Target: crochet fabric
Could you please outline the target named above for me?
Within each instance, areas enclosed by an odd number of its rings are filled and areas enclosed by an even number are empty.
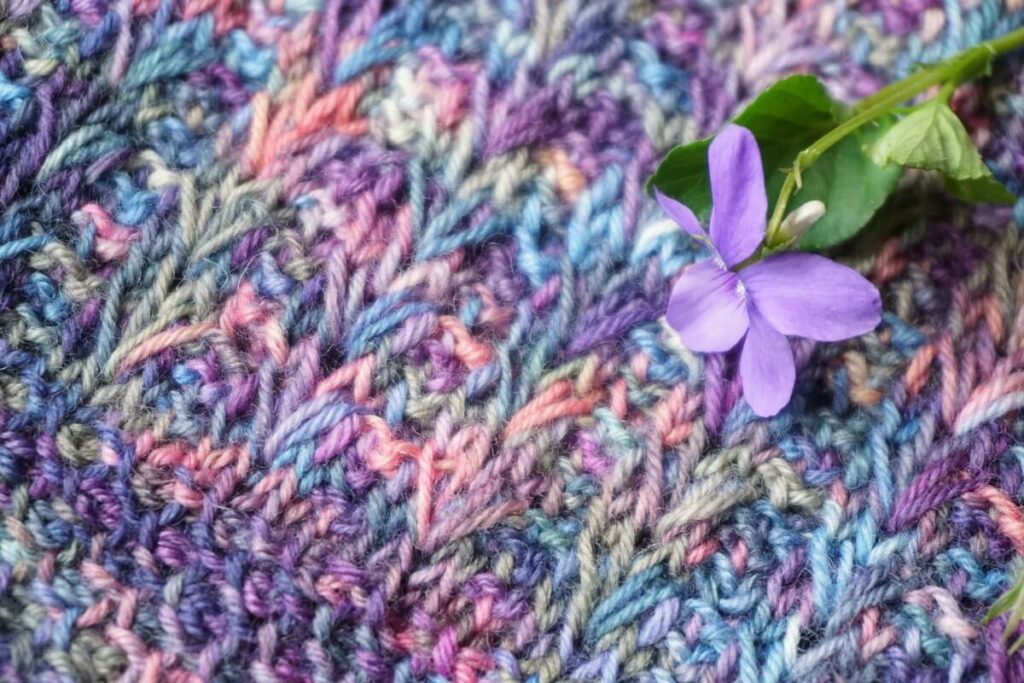
[[[980,617],[1009,584],[1024,547],[1024,426],[1015,412],[1024,402],[1024,248],[1010,211],[964,209],[917,182],[882,212],[890,233],[847,257],[881,288],[886,312],[878,331],[843,344],[799,343],[796,399],[779,418],[758,420],[742,400],[732,356],[692,356],[660,322],[673,276],[703,254],[646,197],[641,186],[668,147],[713,132],[756,91],[791,71],[815,71],[839,99],[854,100],[916,67],[1022,24],[1020,0],[730,2],[263,0],[7,0],[0,6],[0,679],[15,681],[554,681],[559,679],[682,681],[1024,681],[1024,657],[1007,653],[1001,619],[983,627]],[[989,81],[963,89],[955,102],[1000,177],[1019,195],[1024,177],[1024,99],[1019,59],[1004,60]]]

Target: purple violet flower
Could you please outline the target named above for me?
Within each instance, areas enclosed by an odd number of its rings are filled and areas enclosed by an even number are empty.
[[[711,248],[712,256],[687,268],[673,286],[666,317],[685,345],[696,352],[726,352],[743,340],[740,358],[740,373],[747,401],[756,414],[766,417],[776,414],[789,403],[795,381],[794,357],[787,336],[798,336],[820,341],[837,341],[870,332],[880,322],[881,302],[877,289],[856,271],[819,255],[789,252],[771,255],[737,271],[731,270],[752,256],[765,239],[767,203],[760,152],[752,132],[740,126],[728,125],[713,140],[707,153],[713,203],[708,237],[691,209],[657,191],[658,203],[677,224]]]

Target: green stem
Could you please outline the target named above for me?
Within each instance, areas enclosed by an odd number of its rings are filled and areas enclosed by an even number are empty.
[[[958,82],[951,80],[943,84],[938,94],[932,100],[937,100],[944,104],[949,105],[955,92],[956,88],[959,84]]]
[[[801,184],[801,172],[818,160],[826,151],[862,126],[890,112],[904,102],[913,98],[934,86],[941,84],[949,86],[943,94],[948,96],[956,86],[982,73],[994,57],[1024,46],[1024,26],[998,38],[977,45],[933,66],[924,69],[900,81],[890,84],[855,104],[851,110],[852,116],[799,153],[785,179],[769,223],[766,243],[770,246],[777,246],[779,239],[779,228],[785,215],[789,200]]]

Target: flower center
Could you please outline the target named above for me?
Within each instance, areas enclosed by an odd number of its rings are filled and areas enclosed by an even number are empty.
[[[746,299],[746,289],[744,284],[742,280],[737,277],[736,282],[736,291],[740,298],[744,300]]]

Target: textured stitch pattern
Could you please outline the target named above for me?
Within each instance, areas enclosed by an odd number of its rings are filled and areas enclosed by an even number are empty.
[[[858,98],[914,67],[1024,23],[1020,0],[577,1],[267,0],[0,0],[0,679],[35,681],[557,681],[1024,681],[1024,656],[1007,654],[999,622],[981,628],[979,618],[1006,586],[1024,548],[1024,424],[1016,416],[1024,401],[1024,246],[1010,211],[966,210],[918,183],[883,215],[895,234],[848,258],[882,289],[886,314],[878,331],[843,344],[799,344],[796,401],[777,419],[757,420],[740,399],[733,357],[690,355],[659,322],[673,275],[702,255],[642,193],[642,183],[668,147],[714,131],[755,91],[791,71],[815,71],[839,98]],[[1024,181],[1024,84],[1020,60],[1006,60],[988,83],[964,89],[956,103],[1000,177],[1020,196]]]

